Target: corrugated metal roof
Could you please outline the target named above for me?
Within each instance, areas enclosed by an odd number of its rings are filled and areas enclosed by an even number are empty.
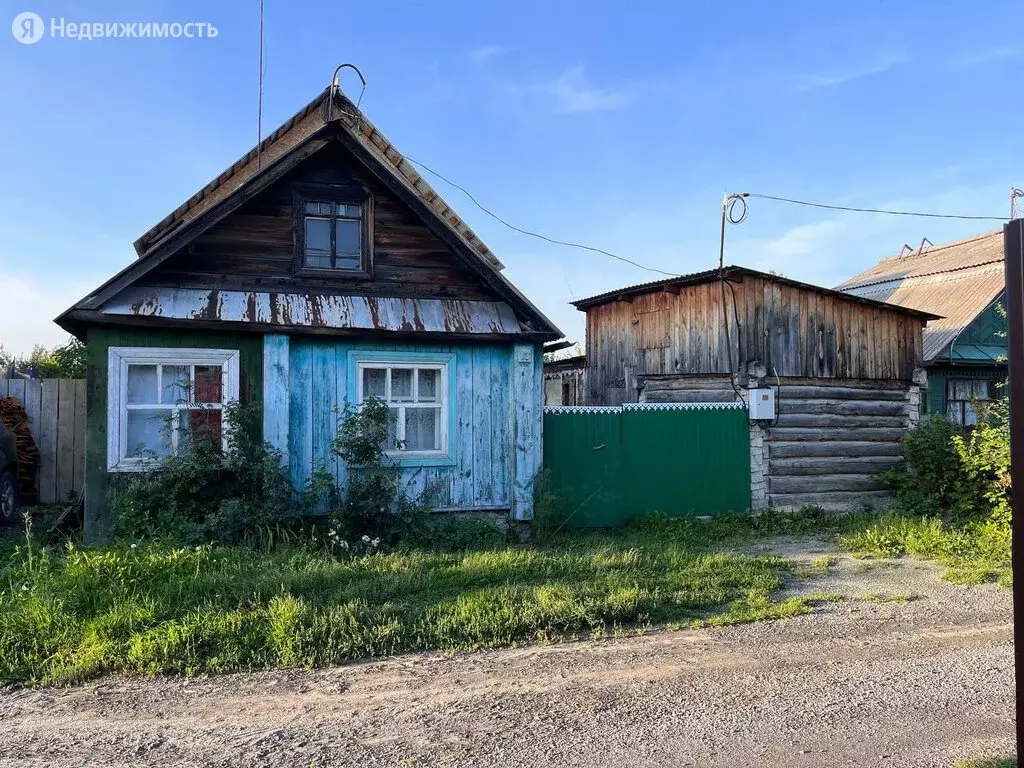
[[[714,269],[701,272],[629,286],[572,302],[573,306],[582,310],[621,299],[662,290],[666,288],[705,283],[719,278],[719,270]],[[740,266],[729,265],[723,268],[722,273],[727,279],[736,276],[748,275],[827,295],[831,295],[921,317],[923,319],[933,319],[937,315],[896,304],[892,304],[869,297],[865,297],[796,280]]]
[[[939,319],[929,321],[924,331],[924,358],[926,362],[934,361],[957,335],[1000,296],[1004,289],[1003,241],[1001,232],[993,232],[938,246],[903,257],[891,257],[842,283],[837,289],[857,296],[879,300],[941,315]]]
[[[106,315],[231,322],[303,328],[461,334],[516,335],[524,332],[511,308],[503,302],[334,295],[141,287],[132,286],[126,289],[102,306],[101,312]]]

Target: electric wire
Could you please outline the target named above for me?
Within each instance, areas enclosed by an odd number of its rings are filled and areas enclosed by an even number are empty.
[[[811,202],[777,196],[755,193],[748,193],[748,197],[764,199],[823,209],[856,212],[918,217],[968,220],[1007,221],[1007,216],[982,216],[951,214],[944,214],[924,212],[901,211],[873,208],[863,208]]]
[[[674,273],[647,266],[604,249],[584,244],[566,241],[551,237],[519,227],[509,222],[482,204],[470,191],[423,163],[405,155],[407,161],[423,169],[452,187],[461,191],[473,204],[490,217],[511,230],[557,245],[575,248],[598,253],[631,265],[643,270],[672,277],[678,277],[680,273]]]

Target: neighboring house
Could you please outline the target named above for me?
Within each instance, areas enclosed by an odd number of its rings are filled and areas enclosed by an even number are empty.
[[[735,266],[628,287],[574,302],[586,315],[586,406],[610,406],[636,402],[675,403],[748,400],[751,387],[777,390],[777,420],[751,424],[752,506],[817,504],[839,508],[855,507],[887,496],[873,475],[902,461],[902,434],[916,422],[923,351],[922,328],[934,315]]]
[[[572,406],[585,404],[586,355],[574,355],[566,358],[544,361],[544,406],[565,405]]]
[[[134,243],[139,258],[60,316],[57,323],[88,344],[87,496],[86,536],[101,539],[110,529],[105,497],[110,474],[144,468],[146,454],[167,455],[180,449],[183,430],[194,424],[220,424],[222,405],[235,398],[262,405],[264,438],[285,453],[293,482],[301,488],[315,467],[326,466],[343,482],[346,469],[330,452],[337,425],[336,407],[375,396],[388,401],[396,420],[389,449],[412,489],[436,486],[441,509],[502,511],[522,520],[532,516],[533,482],[541,463],[542,344],[562,335],[501,273],[502,264],[338,87],[328,89]]]
[[[1006,321],[1001,309],[1005,287],[1002,231],[997,231],[938,246],[932,246],[907,255],[888,258],[841,284],[837,289],[851,294],[939,314],[941,318],[929,322],[924,332],[924,362],[928,375],[928,395],[923,402],[924,412],[944,414],[959,424],[974,424],[976,420],[974,401],[998,398],[1008,374],[1006,360],[1007,348]]]

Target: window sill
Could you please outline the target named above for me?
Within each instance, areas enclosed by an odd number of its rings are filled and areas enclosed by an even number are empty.
[[[367,280],[372,279],[372,275],[369,270],[361,269],[357,270],[353,269],[340,269],[316,267],[301,267],[295,272],[296,276],[303,277],[332,278],[363,279]]]
[[[453,466],[456,464],[455,458],[447,454],[421,455],[386,454],[386,460],[392,464],[400,467]]]
[[[108,466],[107,471],[110,473],[125,473],[146,472],[158,469],[162,463],[162,459],[125,459],[116,464]]]

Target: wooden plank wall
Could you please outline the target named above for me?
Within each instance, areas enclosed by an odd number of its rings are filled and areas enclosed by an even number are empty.
[[[724,374],[732,371],[743,371],[749,361],[759,361],[779,377],[891,380],[909,381],[923,358],[921,321],[894,310],[867,305],[839,296],[746,275],[727,286],[723,314],[722,287],[718,281],[653,292],[600,305],[587,310],[587,405],[617,405],[638,400],[641,377],[683,375]],[[728,313],[728,341],[724,314]]]
[[[32,435],[40,450],[40,465],[37,472],[37,487],[40,503],[61,502],[77,496],[85,486],[85,450],[86,380],[54,379],[0,379],[0,397],[13,397],[23,404],[29,417],[29,425]]]
[[[435,506],[440,509],[469,510],[511,510],[519,520],[532,516],[532,484],[540,465],[542,451],[543,363],[540,345],[469,344],[418,344],[315,339],[293,336],[287,342],[287,395],[283,398],[265,394],[264,425],[288,423],[286,441],[291,480],[296,487],[303,488],[315,467],[325,467],[343,484],[348,470],[330,451],[337,432],[338,416],[334,408],[355,400],[355,382],[348,366],[348,351],[413,355],[418,352],[454,354],[455,390],[450,401],[455,416],[453,462],[443,465],[403,466],[401,476],[412,495],[430,486],[436,491]],[[276,336],[266,336],[265,359],[278,358]],[[280,377],[266,377],[267,386],[282,386]],[[284,414],[274,413],[275,409],[288,409]],[[282,441],[278,427],[275,440]]]
[[[482,283],[412,211],[360,166],[341,146],[331,145],[198,237],[191,245],[145,277],[142,285],[222,289],[229,288],[405,297],[431,297],[494,300],[498,297]],[[295,184],[354,184],[366,186],[372,194],[374,255],[372,280],[294,275],[293,188]]]

